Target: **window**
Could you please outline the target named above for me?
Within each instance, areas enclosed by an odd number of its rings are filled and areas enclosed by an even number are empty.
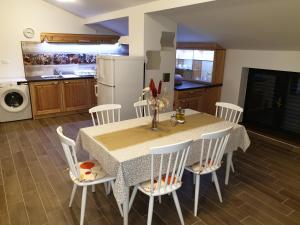
[[[199,50],[181,49],[177,49],[176,52],[176,73],[182,75],[184,79],[190,80],[194,80],[207,82],[211,82],[212,80],[213,67],[214,55],[214,51],[208,50]]]

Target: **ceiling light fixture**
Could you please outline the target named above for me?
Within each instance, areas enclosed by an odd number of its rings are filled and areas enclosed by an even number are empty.
[[[75,2],[77,0],[55,0],[58,2],[68,3]]]

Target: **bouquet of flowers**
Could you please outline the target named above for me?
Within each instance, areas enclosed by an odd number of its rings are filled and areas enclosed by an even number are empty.
[[[150,81],[149,87],[147,87],[143,89],[143,94],[141,95],[146,95],[146,94],[150,95],[148,99],[148,101],[150,105],[153,112],[152,124],[152,128],[153,130],[157,130],[158,114],[166,108],[169,104],[168,98],[166,96],[166,90],[162,92],[162,81],[159,82],[158,88],[157,89],[154,82],[152,78]]]

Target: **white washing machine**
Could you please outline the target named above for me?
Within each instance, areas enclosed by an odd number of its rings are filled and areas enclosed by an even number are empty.
[[[0,122],[4,122],[20,120],[28,119],[32,118],[31,104],[30,99],[29,88],[27,83],[23,83],[18,85],[17,83],[25,80],[21,78],[22,79],[0,79]]]

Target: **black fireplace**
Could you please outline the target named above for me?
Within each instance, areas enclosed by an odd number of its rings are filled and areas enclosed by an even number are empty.
[[[279,132],[294,136],[299,137],[300,133],[300,73],[269,70],[255,69],[249,69],[245,103],[245,109],[243,119],[243,123],[247,126],[254,126],[265,129]]]

